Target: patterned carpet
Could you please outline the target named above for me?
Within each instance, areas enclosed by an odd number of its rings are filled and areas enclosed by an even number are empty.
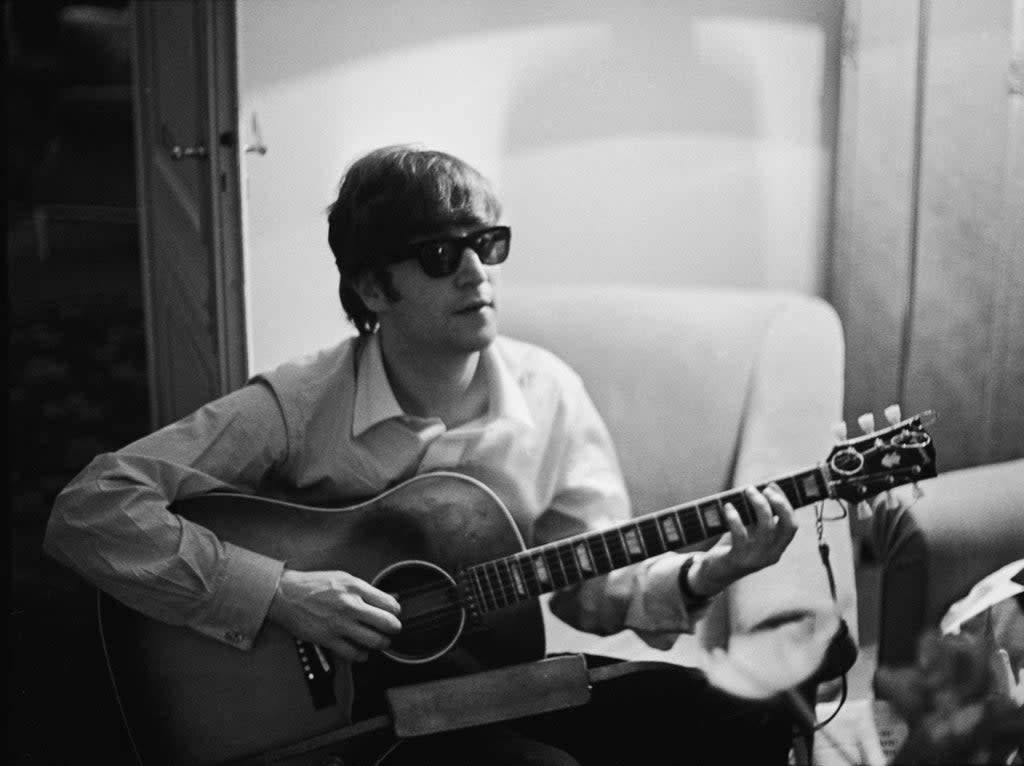
[[[104,668],[95,621],[93,591],[75,575],[47,557],[40,548],[47,517],[55,495],[97,453],[122,446],[148,431],[148,401],[142,317],[138,294],[115,292],[118,279],[104,280],[104,267],[75,275],[60,271],[60,264],[48,264],[49,278],[61,295],[51,300],[26,299],[34,283],[18,274],[8,282],[12,306],[9,321],[8,371],[9,517],[11,536],[11,601],[8,624],[11,641],[11,666],[8,764],[130,763],[129,754]],[[82,290],[74,290],[73,279],[86,279]]]

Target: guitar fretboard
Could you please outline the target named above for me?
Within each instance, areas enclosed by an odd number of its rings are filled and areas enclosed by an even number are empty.
[[[680,550],[725,533],[728,529],[724,514],[724,505],[732,504],[746,526],[755,522],[755,514],[743,490],[733,490],[645,515],[608,529],[581,534],[498,559],[471,566],[463,570],[463,586],[469,590],[481,613],[507,607],[670,551]],[[775,480],[795,509],[829,497],[827,480],[820,465]],[[757,486],[761,491],[772,481]]]

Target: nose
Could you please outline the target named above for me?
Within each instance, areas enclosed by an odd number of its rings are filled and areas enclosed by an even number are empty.
[[[463,251],[459,267],[456,273],[457,279],[460,283],[476,284],[487,279],[487,268],[481,261],[479,256],[475,250],[467,246]]]

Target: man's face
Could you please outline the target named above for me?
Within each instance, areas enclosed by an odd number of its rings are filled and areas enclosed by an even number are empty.
[[[454,274],[436,277],[427,276],[417,259],[404,260],[390,266],[394,286],[401,298],[392,302],[383,297],[369,306],[378,313],[383,340],[388,348],[414,354],[437,354],[448,356],[472,353],[486,348],[497,335],[496,303],[497,279],[500,267],[482,264],[476,252],[466,246]],[[415,238],[413,242],[450,236],[464,236],[485,229],[487,225],[451,225],[423,237]]]

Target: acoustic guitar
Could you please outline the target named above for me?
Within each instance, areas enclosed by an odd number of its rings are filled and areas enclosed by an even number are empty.
[[[370,500],[343,508],[323,509],[234,493],[212,493],[174,502],[172,510],[214,531],[221,539],[283,561],[296,570],[343,569],[396,596],[400,603],[403,628],[387,650],[353,666],[267,622],[249,651],[241,651],[181,627],[152,620],[100,594],[99,620],[110,673],[134,747],[142,763],[197,764],[229,763],[307,740],[385,711],[384,689],[544,658],[545,642],[539,596],[664,553],[697,546],[728,531],[722,508],[730,502],[748,526],[756,519],[741,490],[729,491],[637,517],[616,526],[527,549],[508,509],[485,484],[458,473],[438,472],[416,476]],[[836,445],[822,463],[774,480],[796,508],[829,499],[859,502],[890,488],[936,476],[934,445],[926,429],[933,415],[929,411]]]

